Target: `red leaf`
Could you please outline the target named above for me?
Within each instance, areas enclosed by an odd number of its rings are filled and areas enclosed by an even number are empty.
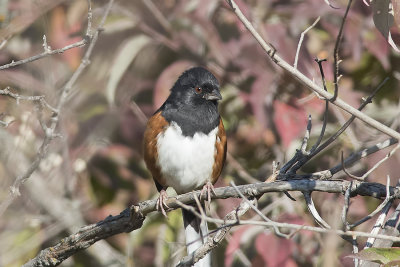
[[[255,246],[258,253],[263,259],[266,266],[273,267],[281,267],[298,266],[291,257],[292,252],[294,244],[292,240],[285,239],[281,238],[278,238],[272,234],[263,233],[263,234],[258,235],[255,242]]]
[[[233,262],[236,250],[240,247],[241,239],[243,234],[249,229],[253,227],[254,226],[245,226],[238,228],[233,234],[231,239],[229,242],[225,252],[225,261],[224,265],[227,266],[231,266]]]
[[[268,93],[271,82],[272,84],[273,77],[268,72],[263,75],[259,75],[255,82],[253,84],[251,88],[251,93],[248,98],[252,108],[254,116],[255,116],[258,122],[262,125],[265,130],[268,124],[268,117],[266,113],[265,106],[265,98]]]
[[[293,140],[297,138],[305,131],[307,123],[307,115],[304,109],[286,104],[277,100],[274,103],[274,111],[275,109],[274,118],[274,122],[275,124],[283,144],[286,149]]]

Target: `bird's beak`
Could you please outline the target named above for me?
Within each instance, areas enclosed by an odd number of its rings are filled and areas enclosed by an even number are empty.
[[[205,99],[208,100],[217,100],[217,101],[222,99],[222,97],[220,93],[217,89],[214,89],[211,93],[205,94]]]

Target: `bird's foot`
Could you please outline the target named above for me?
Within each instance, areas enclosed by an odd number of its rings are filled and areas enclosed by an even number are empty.
[[[209,180],[203,187],[203,188],[200,193],[200,201],[204,193],[204,199],[206,199],[205,203],[207,210],[210,210],[211,200],[211,190],[216,196],[216,193],[213,185]],[[207,200],[206,198],[207,196]]]
[[[167,217],[167,215],[164,207],[167,207],[165,208],[169,209],[169,207],[166,203],[166,201],[168,198],[168,196],[165,190],[163,188],[160,192],[160,194],[157,200],[156,207],[159,212],[160,210],[162,214],[166,217]]]

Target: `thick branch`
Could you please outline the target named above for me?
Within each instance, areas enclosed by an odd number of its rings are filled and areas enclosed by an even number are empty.
[[[156,211],[156,200],[149,200],[141,202],[126,209],[119,216],[110,216],[103,221],[84,227],[76,233],[62,240],[54,246],[41,251],[39,255],[27,263],[25,266],[56,266],[69,257],[79,251],[87,248],[91,245],[99,240],[104,239],[119,233],[132,231],[141,227],[143,221],[148,213]],[[212,196],[212,199],[240,198],[238,191],[246,197],[258,197],[265,193],[270,192],[302,191],[305,192],[318,191],[332,193],[339,193],[344,194],[350,186],[350,196],[353,197],[357,195],[368,196],[379,198],[384,198],[386,194],[386,190],[385,185],[377,183],[372,183],[353,181],[331,181],[309,180],[293,180],[289,181],[282,181],[270,183],[258,183],[247,185],[237,186],[236,189],[232,187],[224,187],[215,189],[216,194]],[[200,198],[200,190],[193,193],[183,194],[175,197],[171,197],[166,201],[171,210],[180,208],[178,201],[185,204],[191,204],[195,203],[194,193]],[[400,198],[399,189],[390,187],[390,195],[394,198]]]
[[[57,245],[48,248],[41,251],[38,256],[23,265],[24,267],[39,266],[56,266],[66,259],[78,252],[89,247],[96,242],[114,235],[125,232],[130,232],[141,227],[145,217],[139,211],[138,206],[132,206],[129,208],[124,210],[120,215],[107,217],[106,219],[97,223],[83,227],[76,233],[68,237],[61,240]]]

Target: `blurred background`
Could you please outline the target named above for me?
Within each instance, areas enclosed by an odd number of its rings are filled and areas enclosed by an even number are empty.
[[[311,143],[318,138],[325,103],[271,61],[224,1],[202,0],[129,1],[119,0],[114,3],[93,53],[90,64],[75,84],[61,115],[57,132],[62,136],[53,140],[41,165],[21,188],[21,194],[0,218],[0,266],[20,266],[42,249],[75,232],[82,226],[100,221],[109,215],[116,215],[130,205],[159,196],[142,158],[142,137],[147,119],[165,100],[173,83],[182,72],[192,66],[204,66],[214,73],[221,85],[222,100],[220,109],[228,136],[228,157],[223,173],[215,187],[227,186],[231,180],[240,185],[264,180],[271,174],[273,161],[284,163],[293,156],[305,132],[308,115],[312,114],[313,124]],[[321,77],[315,58],[326,58],[324,68],[328,89],[332,90],[333,49],[347,2],[339,0],[331,3],[338,9],[331,8],[322,0],[293,1],[237,0],[238,5],[260,33],[288,63],[293,64],[301,33],[320,16],[320,21],[305,36],[299,55],[298,70],[321,85]],[[369,115],[398,130],[399,102],[400,58],[374,25],[371,6],[355,0],[349,14],[340,51],[340,97],[355,107],[386,78],[391,78],[365,111]],[[42,53],[44,33],[51,48],[60,48],[83,39],[87,25],[87,2],[83,0],[1,0],[0,5],[0,36],[3,41],[0,52],[0,65]],[[338,237],[307,232],[298,233],[288,240],[277,237],[264,227],[242,226],[233,229],[228,237],[213,253],[215,266],[326,266],[351,265],[352,261],[343,257],[352,251],[351,246]],[[149,214],[142,229],[102,241],[66,260],[61,266],[174,266],[185,254],[181,210],[169,212],[167,221],[160,213]],[[33,103],[0,96],[0,120],[12,123],[7,127],[0,127],[0,202],[4,201],[15,178],[27,170],[45,137],[39,122],[37,109]],[[63,86],[80,63],[86,48],[75,48],[61,54],[0,71],[0,85],[22,95],[44,95],[51,105],[56,106]],[[356,120],[341,137],[302,169],[303,173],[326,170],[340,162],[340,151],[344,151],[345,156],[358,149],[372,145],[387,138],[375,130]],[[270,218],[276,221],[314,225],[301,193],[291,194],[297,201],[292,201],[283,194],[273,193],[262,196],[258,207]],[[342,228],[340,220],[343,198],[340,194],[314,193],[313,198],[322,217],[334,228]],[[384,183],[387,175],[391,175],[393,185],[397,182],[400,157],[396,154],[370,175],[367,180]],[[371,212],[381,202],[371,198],[355,197],[351,202],[348,221],[353,222]],[[331,106],[326,135],[332,134],[350,116]],[[213,201],[211,216],[222,217],[241,202],[236,199]],[[368,157],[350,170],[359,175],[380,160],[389,150],[385,150]],[[93,28],[98,24],[108,2],[93,0]],[[400,23],[397,16],[391,30],[393,39],[398,43]],[[369,232],[374,222],[369,221],[356,229]],[[255,213],[248,212],[245,218],[258,218]],[[50,112],[44,112],[44,119],[50,121]],[[334,178],[346,178],[342,172]]]

